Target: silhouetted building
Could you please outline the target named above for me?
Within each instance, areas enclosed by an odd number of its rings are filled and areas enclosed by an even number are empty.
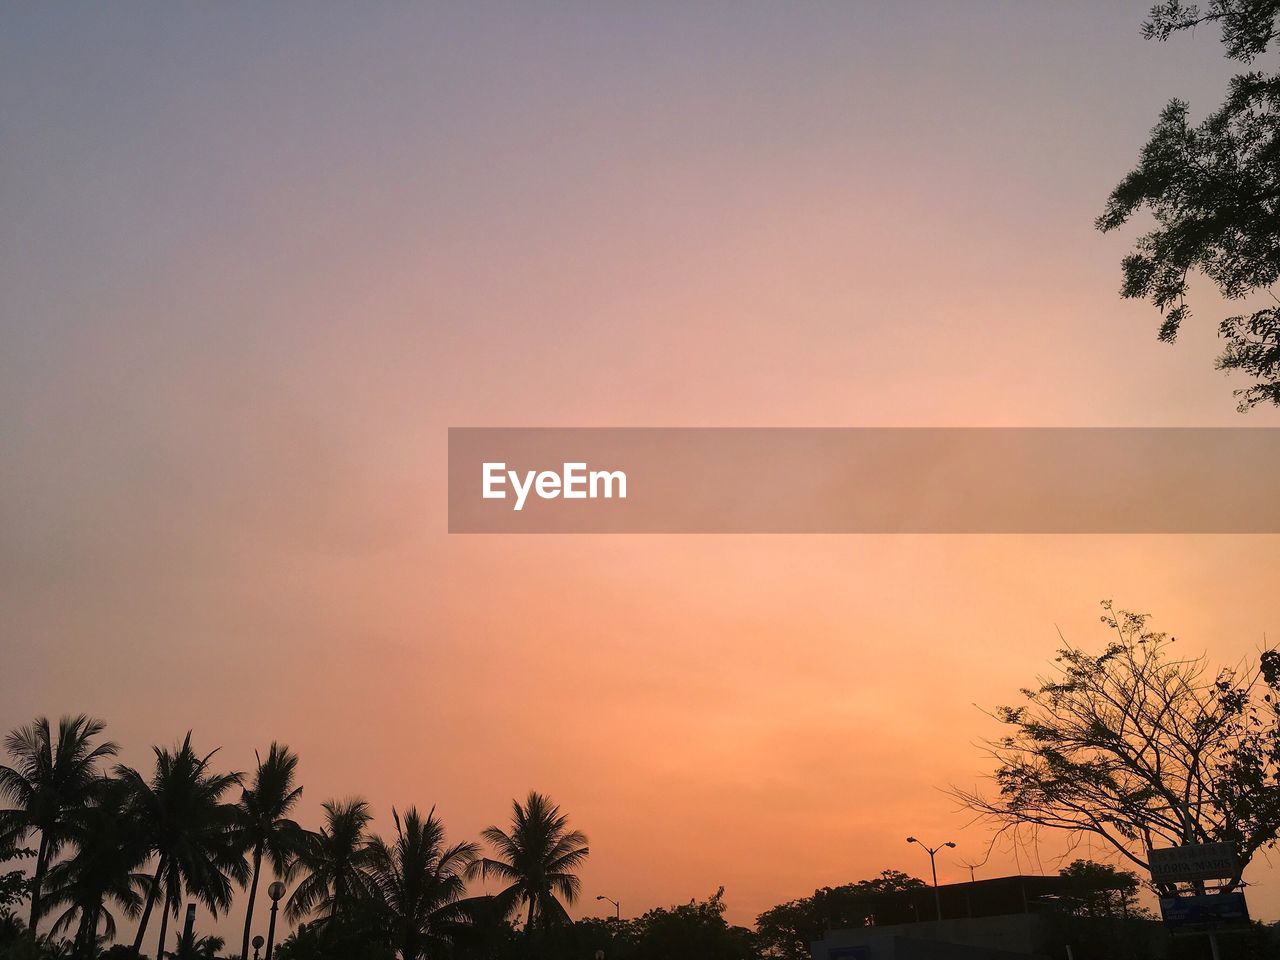
[[[861,916],[849,916],[850,903],[842,904],[845,917],[832,917],[831,929],[810,947],[814,960],[1012,960],[1016,958],[1065,956],[1066,943],[1119,937],[1142,940],[1147,956],[1164,957],[1168,939],[1158,922],[1139,920],[1088,920],[1070,915],[1079,888],[1068,878],[1057,876],[1015,876],[939,886],[942,919],[938,921],[935,894],[931,887],[881,894],[867,898],[857,906]]]

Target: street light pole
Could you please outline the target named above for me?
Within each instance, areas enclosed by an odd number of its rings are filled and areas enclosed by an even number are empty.
[[[607,901],[615,906],[615,919],[620,921],[620,902],[604,895],[596,895],[596,901]]]
[[[931,848],[913,836],[909,836],[905,842],[921,845],[927,852],[930,859],[935,900],[936,916],[939,922],[942,918],[941,903],[936,870],[936,854],[943,848],[955,848],[957,844],[949,841],[937,847]]]
[[[268,895],[272,902],[268,934],[264,960],[271,960],[273,951],[278,906],[279,900],[283,897],[286,890],[285,884],[279,881],[274,881],[268,888]]]

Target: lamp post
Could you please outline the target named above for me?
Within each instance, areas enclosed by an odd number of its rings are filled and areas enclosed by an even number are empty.
[[[189,950],[194,944],[194,934],[193,930],[196,911],[196,907],[195,903],[189,903],[187,907],[183,932],[179,943],[186,946]]]
[[[265,960],[271,960],[274,943],[278,904],[286,892],[285,884],[277,880],[270,884],[267,891],[272,903],[270,916],[268,936],[266,944]]]
[[[935,901],[936,914],[939,922],[942,918],[941,903],[937,877],[935,855],[943,848],[955,848],[957,844],[949,841],[937,847],[931,848],[915,837],[910,835],[905,842],[918,844],[926,850],[930,858]]]
[[[259,960],[259,952],[264,943],[264,939],[261,935],[257,935],[252,938],[251,945],[253,946],[254,952],[253,960]]]
[[[972,888],[976,886],[976,878],[975,867],[985,864],[986,860],[981,863],[972,863],[961,861],[960,865],[966,867],[970,873],[970,890],[966,891],[965,897],[968,917],[973,918],[972,895]]]
[[[620,921],[620,905],[618,901],[604,895],[596,895],[596,901],[607,901],[611,903],[615,906],[615,919]]]

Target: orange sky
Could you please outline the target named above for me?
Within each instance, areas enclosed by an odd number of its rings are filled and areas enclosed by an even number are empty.
[[[1057,634],[1100,643],[1099,599],[1151,612],[1190,647],[1231,661],[1280,633],[1276,537],[449,537],[445,532],[445,429],[451,425],[1280,425],[1277,411],[1235,414],[1230,382],[1214,371],[1211,303],[1175,348],[1156,344],[1154,311],[1116,297],[1128,236],[1098,236],[1090,223],[1167,97],[1187,96],[1200,114],[1218,99],[1227,70],[1209,33],[1161,47],[1137,36],[1147,3],[857,7],[705,6],[693,11],[480,5],[467,9],[209,8],[126,17],[44,8],[0,13],[0,108],[7,146],[0,182],[0,518],[0,728],[80,709],[104,716],[132,764],[188,729],[238,768],[275,737],[302,753],[306,821],[327,797],[365,794],[386,830],[391,804],[436,805],[456,836],[473,836],[531,787],[552,793],[593,840],[581,913],[607,892],[630,914],[725,888],[732,918],[887,868],[928,871],[906,834],[961,844],[939,871],[953,881],[986,840],[938,789],[984,772],[978,740],[994,728],[976,707],[1008,701],[1050,658]],[[1280,873],[1254,869],[1254,915],[1280,917]],[[1018,870],[1000,850],[979,876]]]

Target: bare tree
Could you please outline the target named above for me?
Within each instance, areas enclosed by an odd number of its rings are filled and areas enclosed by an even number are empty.
[[[1280,828],[1280,714],[1277,710],[1280,657],[1274,649],[1263,650],[1255,664],[1212,670],[1205,656],[1177,657],[1172,636],[1148,629],[1148,616],[1115,609],[1105,601],[1102,619],[1113,635],[1103,653],[1093,656],[1063,641],[1051,673],[1038,679],[1038,687],[1023,690],[1024,705],[998,708],[992,715],[1010,729],[1006,736],[985,742],[995,766],[993,793],[952,787],[950,793],[982,818],[1023,841],[1043,827],[1067,831],[1073,846],[1090,836],[1102,839],[1130,863],[1147,870],[1152,848],[1207,842],[1229,842],[1236,848],[1239,866],[1227,889],[1239,885],[1243,869],[1257,851],[1274,843]]]

